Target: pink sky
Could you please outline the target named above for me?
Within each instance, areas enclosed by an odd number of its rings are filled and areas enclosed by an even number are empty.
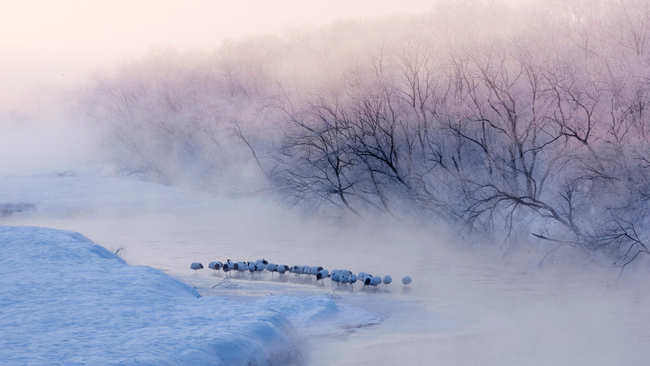
[[[142,56],[152,48],[169,46],[182,50],[199,48],[212,49],[226,39],[236,39],[250,35],[281,31],[289,27],[310,24],[325,24],[339,18],[352,17],[377,17],[392,14],[410,14],[424,12],[431,8],[433,0],[242,0],[190,0],[184,1],[154,0],[0,0],[0,110],[9,108],[21,99],[24,94],[46,87],[72,84],[96,69],[110,67],[125,60]]]

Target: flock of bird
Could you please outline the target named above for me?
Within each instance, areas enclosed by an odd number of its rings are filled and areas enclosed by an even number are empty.
[[[355,274],[348,270],[341,270],[335,269],[330,272],[322,267],[318,266],[294,266],[290,267],[286,265],[270,263],[264,259],[259,259],[254,262],[233,262],[229,259],[224,263],[217,261],[210,262],[208,267],[215,272],[223,270],[226,275],[231,271],[243,273],[250,272],[252,277],[256,273],[260,274],[265,270],[273,274],[277,272],[281,276],[287,273],[292,273],[299,276],[302,275],[315,276],[317,281],[322,281],[324,285],[324,278],[330,278],[331,281],[337,283],[337,288],[342,284],[347,287],[347,284],[353,285],[358,282],[362,283],[364,287],[369,286],[374,286],[374,288],[381,284],[385,284],[386,288],[392,282],[392,278],[389,274],[383,277],[375,276],[362,272]],[[191,268],[196,272],[205,267],[200,263],[196,262],[191,264]],[[409,276],[402,277],[402,283],[406,286],[412,282]]]

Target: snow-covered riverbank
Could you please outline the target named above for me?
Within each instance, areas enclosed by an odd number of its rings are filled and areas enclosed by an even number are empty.
[[[273,296],[243,304],[216,296],[202,297],[191,287],[153,268],[129,265],[104,248],[93,243],[78,233],[31,227],[5,227],[0,227],[1,253],[0,260],[0,364],[21,365],[131,364],[136,365],[286,365],[303,363],[302,342],[295,330],[296,326],[306,327],[311,323],[324,322],[337,318],[339,310],[333,301],[323,296],[296,298],[281,296]]]

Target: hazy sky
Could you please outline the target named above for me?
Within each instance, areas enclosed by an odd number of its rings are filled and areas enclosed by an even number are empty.
[[[0,108],[7,108],[18,101],[24,93],[43,87],[70,84],[98,68],[109,67],[127,59],[139,57],[147,53],[150,48],[171,46],[181,50],[197,48],[211,49],[226,39],[235,39],[249,35],[279,31],[288,27],[306,24],[324,24],[343,17],[374,17],[397,13],[409,14],[422,12],[431,8],[434,0],[184,0],[0,0]]]

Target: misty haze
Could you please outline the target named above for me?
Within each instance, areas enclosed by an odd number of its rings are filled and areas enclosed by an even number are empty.
[[[157,2],[0,1],[0,165],[0,365],[451,365],[643,365],[650,360],[650,113],[650,5],[650,0],[442,0],[309,2],[276,0]]]

